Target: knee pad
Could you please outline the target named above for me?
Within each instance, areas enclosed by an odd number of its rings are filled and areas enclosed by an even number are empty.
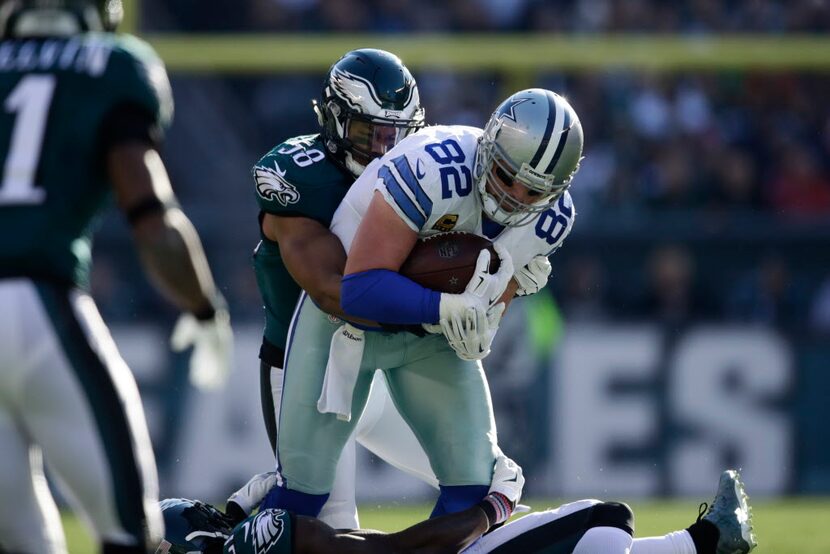
[[[429,517],[432,518],[442,515],[462,511],[476,504],[484,498],[488,493],[489,489],[489,485],[470,485],[446,486],[440,485],[440,494],[433,511]]]
[[[279,485],[273,487],[265,497],[260,505],[260,510],[272,508],[288,510],[298,515],[313,517],[317,517],[328,499],[330,494],[313,494],[292,490]]]
[[[611,527],[620,529],[633,536],[634,532],[634,515],[630,507],[624,503],[614,502],[604,502],[593,507],[589,525],[591,528],[596,527]]]

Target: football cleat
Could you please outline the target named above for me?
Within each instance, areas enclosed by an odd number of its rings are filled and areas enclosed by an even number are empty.
[[[719,530],[719,537],[716,554],[746,554],[757,546],[757,541],[753,532],[751,507],[738,471],[734,470],[726,470],[721,475],[717,492],[711,505],[707,507],[705,503],[701,505],[701,514],[697,519],[709,521]]]

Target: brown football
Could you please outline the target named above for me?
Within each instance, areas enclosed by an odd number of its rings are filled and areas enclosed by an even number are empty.
[[[476,261],[481,250],[487,248],[491,253],[491,260],[489,270],[492,273],[498,270],[499,260],[490,240],[473,234],[458,232],[449,232],[435,235],[418,241],[409,256],[400,269],[400,273],[427,288],[441,292],[452,293],[459,293],[463,292],[475,269]]]

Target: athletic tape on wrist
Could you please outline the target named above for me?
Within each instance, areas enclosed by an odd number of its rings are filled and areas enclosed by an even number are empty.
[[[513,510],[513,503],[503,494],[498,492],[494,492],[487,495],[478,505],[485,513],[488,519],[489,527],[503,523],[511,517]]]

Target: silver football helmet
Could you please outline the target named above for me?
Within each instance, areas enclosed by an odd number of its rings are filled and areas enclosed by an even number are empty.
[[[494,221],[505,226],[519,226],[529,223],[535,215],[545,210],[566,191],[582,160],[583,132],[579,118],[571,106],[563,97],[544,89],[529,89],[516,93],[500,104],[487,123],[477,149],[474,174],[485,214]],[[516,186],[527,188],[516,195]]]

